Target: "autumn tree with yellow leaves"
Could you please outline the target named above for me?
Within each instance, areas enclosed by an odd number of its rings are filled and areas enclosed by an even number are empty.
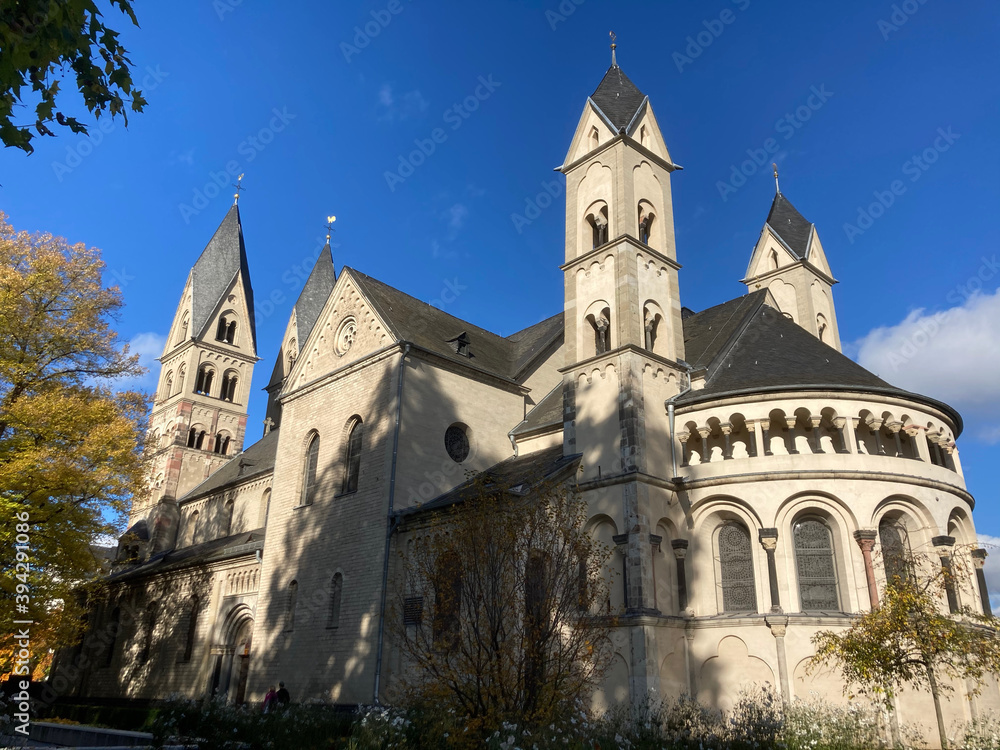
[[[82,613],[79,592],[101,569],[90,546],[103,535],[118,535],[133,495],[144,490],[143,425],[148,404],[145,394],[115,391],[116,382],[142,374],[137,358],[118,340],[112,324],[123,304],[119,288],[103,286],[100,251],[47,234],[15,231],[0,212],[0,542],[5,555],[13,556],[19,533],[28,533],[27,554],[30,571],[19,581],[12,572],[0,578],[0,675],[11,671],[13,619],[33,619],[32,657],[42,659],[49,649],[72,643],[79,635]],[[27,611],[17,612],[28,597]]]

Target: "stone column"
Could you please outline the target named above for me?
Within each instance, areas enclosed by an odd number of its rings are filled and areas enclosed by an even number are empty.
[[[750,420],[745,421],[747,431],[750,433],[750,438],[747,446],[749,456],[754,458],[760,455],[763,455],[763,450],[762,443],[760,443],[759,432],[756,428],[754,421]]]
[[[854,417],[849,418],[851,426],[850,428],[853,435],[852,453],[861,454],[862,452],[860,435],[859,434],[860,418]]]
[[[691,626],[692,621],[689,621],[685,629],[685,659],[687,670],[688,694],[693,697],[697,696],[698,683],[695,671],[696,667],[695,661],[692,657],[693,641],[695,637],[695,632]]]
[[[784,639],[788,621],[788,617],[766,617],[765,620],[775,639],[780,686],[783,702],[787,704],[791,701],[791,695]]]
[[[656,567],[655,556],[661,552],[662,536],[651,534],[649,535],[650,545],[650,568],[652,580],[652,604],[654,608],[662,613],[663,609],[659,606],[657,594]]]
[[[759,423],[761,427],[763,451],[763,455],[768,456],[772,455],[770,447],[770,438],[769,431],[770,423],[769,419],[760,419]]]
[[[778,587],[775,554],[778,532],[776,528],[763,528],[759,530],[759,540],[765,550],[767,558],[768,574],[771,604],[770,610],[773,614],[782,612]]]
[[[681,432],[676,434],[676,439],[680,442],[681,450],[681,467],[688,467],[690,459],[689,446],[688,442],[690,438],[690,432]]]
[[[854,532],[854,536],[862,552],[868,589],[871,610],[874,611],[879,608],[879,602],[877,586],[872,561],[872,552],[874,544],[877,538],[877,531],[873,529],[859,529]]]
[[[907,425],[904,429],[910,441],[911,451],[914,455],[910,456],[912,459],[919,460],[925,460],[920,449],[920,442],[917,438],[920,432],[920,428],[916,425]]]
[[[711,456],[708,444],[708,438],[711,433],[710,429],[706,427],[702,427],[697,430],[701,439],[702,453],[702,463],[707,463],[711,461]]]
[[[903,423],[898,421],[886,422],[886,426],[892,433],[894,440],[897,457],[903,457],[903,450],[900,435],[901,428],[903,427]]]
[[[983,613],[988,616],[992,616],[992,612],[987,585],[985,578],[983,567],[988,553],[985,549],[979,548],[971,552],[971,554],[976,571],[976,575]]]
[[[790,434],[789,447],[787,448],[789,455],[794,455],[799,453],[795,441],[795,430],[797,423],[797,418],[793,416],[794,417],[786,417],[786,424]]]
[[[820,426],[822,421],[822,417],[814,417],[816,416],[810,418],[812,430],[813,452],[817,454],[822,454],[826,452],[822,448],[820,432]]]
[[[720,426],[724,439],[724,447],[723,456],[724,460],[729,460],[733,458],[732,453],[731,435],[732,431],[732,427],[731,423],[722,423]]]
[[[843,417],[837,417],[833,419],[833,423],[838,432],[840,444],[839,453],[843,454],[854,453],[856,449],[853,445],[850,445],[846,435],[845,430],[847,423],[847,418]]]
[[[951,561],[951,552],[955,542],[955,538],[950,536],[936,536],[932,538],[932,543],[941,560],[946,592],[950,613],[954,614],[959,611],[959,605]]]
[[[881,432],[881,428],[883,424],[882,420],[874,419],[867,424],[873,433],[875,438],[877,454],[884,456],[886,454],[882,440]]]
[[[675,539],[671,541],[671,546],[675,557],[678,598],[678,614],[684,614],[688,607],[688,595],[686,583],[685,556],[689,546],[689,541],[686,539]]]

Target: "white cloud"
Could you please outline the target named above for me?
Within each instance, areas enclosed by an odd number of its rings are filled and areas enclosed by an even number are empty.
[[[456,233],[461,229],[469,213],[468,207],[460,203],[456,203],[445,212],[448,219],[448,226],[450,230]]]
[[[877,328],[846,348],[854,352],[859,363],[893,385],[942,400],[960,411],[965,419],[969,436],[990,444],[1000,442],[1000,430],[997,426],[1000,408],[1000,289],[991,294],[975,293],[956,306],[939,312],[930,312],[923,308],[913,310],[897,325]]]
[[[129,349],[131,354],[138,354],[140,365],[148,371],[139,377],[115,381],[114,386],[117,390],[127,390],[131,389],[150,390],[155,389],[159,376],[160,363],[156,359],[162,355],[166,340],[166,336],[153,332],[146,332],[135,335],[129,342]]]
[[[984,566],[984,572],[986,579],[991,605],[996,613],[1000,614],[1000,538],[980,533],[978,537],[980,546],[986,549],[988,553]]]
[[[400,97],[396,95],[391,84],[383,83],[378,92],[378,112],[377,119],[381,121],[406,120],[420,117],[427,111],[429,104],[418,89],[403,93]]]

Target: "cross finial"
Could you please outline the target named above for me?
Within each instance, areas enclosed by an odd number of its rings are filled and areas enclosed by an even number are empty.
[[[270,432],[274,425],[274,421],[269,416],[263,421],[264,427],[264,435],[266,436]]]
[[[617,67],[616,58],[616,35],[614,31],[610,31],[611,45],[611,53],[612,67]]]
[[[241,182],[245,174],[241,173],[237,179],[237,183],[232,184],[236,189],[234,196],[234,205],[237,205],[240,192],[246,189],[241,186]]]
[[[327,224],[325,225],[327,230],[326,240],[328,244],[329,243],[334,224],[336,220],[336,216],[330,214],[327,218]]]
[[[776,163],[772,163],[773,170],[776,187],[776,193],[780,193],[780,189],[778,181],[778,169]]]

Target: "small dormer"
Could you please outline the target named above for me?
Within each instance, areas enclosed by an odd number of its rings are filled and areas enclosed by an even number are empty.
[[[457,336],[447,341],[457,355],[469,358],[472,357],[470,346],[470,340],[467,333],[464,331]]]

